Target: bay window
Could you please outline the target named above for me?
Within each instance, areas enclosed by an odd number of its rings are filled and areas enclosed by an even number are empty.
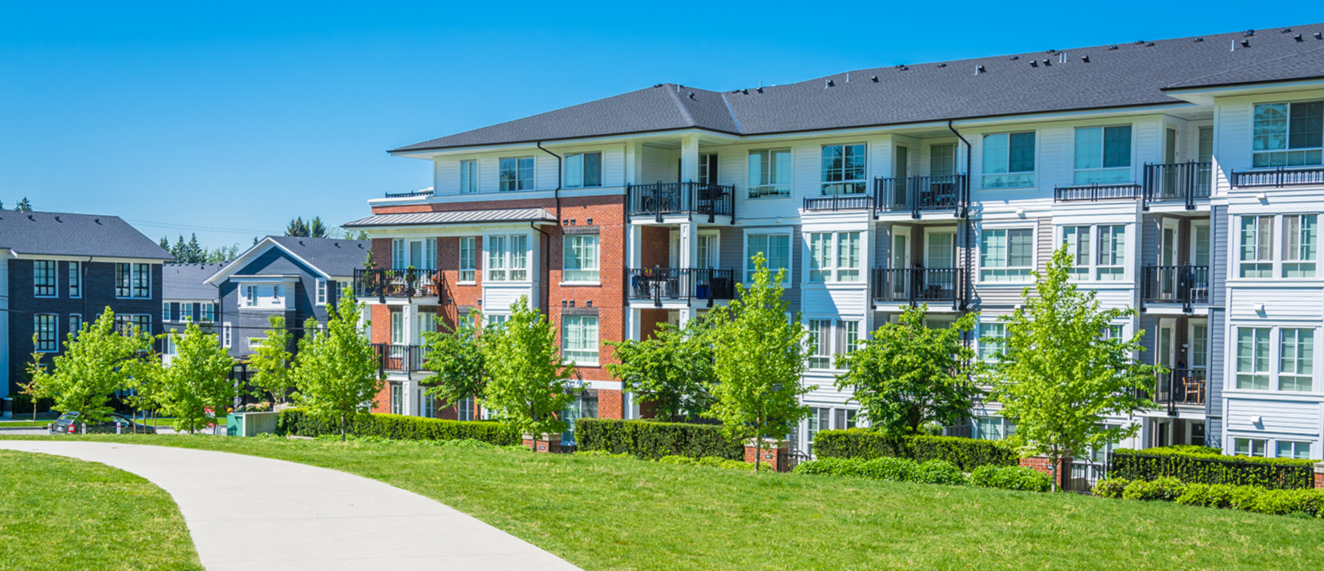
[[[833,233],[809,233],[810,263],[809,282],[855,282],[860,281],[861,251],[860,232],[843,232]]]
[[[1110,225],[1108,226],[1098,226],[1098,254],[1095,275],[1096,279],[1102,281],[1118,281],[1123,279],[1125,263],[1125,225]]]
[[[1317,223],[1317,215],[1283,215],[1282,255],[1283,262],[1281,275],[1285,278],[1315,278],[1315,271]]]
[[[786,197],[790,195],[791,178],[791,149],[753,150],[749,152],[748,161],[748,198],[781,197]]]
[[[1091,226],[1068,226],[1063,228],[1063,242],[1067,247],[1067,251],[1073,260],[1070,275],[1075,279],[1088,279],[1092,264],[1091,247]]]
[[[562,315],[562,356],[578,365],[596,366],[598,362],[598,317],[581,315]]]
[[[1324,163],[1324,101],[1263,104],[1254,105],[1253,142],[1253,168],[1269,167],[1319,165]]]
[[[982,152],[982,187],[987,188],[1017,188],[1034,186],[1035,156],[1035,132],[1008,133],[985,135],[983,139]]]
[[[499,191],[504,192],[530,190],[534,189],[534,157],[521,157],[519,158],[500,158],[499,163]]]
[[[507,236],[490,236],[484,239],[487,253],[487,280],[494,281],[523,281],[528,279],[528,237],[524,235],[511,235]]]
[[[1270,345],[1269,338],[1271,329],[1267,328],[1258,328],[1238,327],[1237,331],[1236,344],[1236,388],[1241,389],[1266,390],[1270,389],[1269,376],[1269,353]]]
[[[864,144],[846,144],[842,145],[824,145],[821,151],[821,191],[823,195],[838,195],[861,194],[866,191],[866,153]]]
[[[597,282],[599,278],[599,235],[566,235],[564,239],[564,256],[563,281],[570,282]]]
[[[601,152],[582,153],[570,154],[565,157],[565,187],[570,188],[600,187],[602,183],[602,169]]]
[[[1132,181],[1131,168],[1132,127],[1124,126],[1079,128],[1075,129],[1074,184],[1114,183]]]
[[[981,264],[980,273],[981,280],[993,282],[1015,282],[1026,281],[1030,276],[1034,262],[1033,251],[1034,230],[1027,228],[1015,229],[987,229],[982,231],[980,259]]]
[[[1241,216],[1240,221],[1240,278],[1269,278],[1273,276],[1272,249],[1272,239],[1274,216]]]
[[[763,254],[772,279],[776,277],[778,270],[786,269],[786,280],[791,280],[790,257],[790,234],[759,234],[746,234],[746,272],[745,281],[752,281],[755,268],[753,257],[759,253]]]

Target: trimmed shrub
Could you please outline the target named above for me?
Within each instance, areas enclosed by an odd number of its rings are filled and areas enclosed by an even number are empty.
[[[797,474],[808,475],[825,475],[859,477],[877,480],[910,482],[951,485],[963,485],[967,482],[964,474],[952,463],[939,460],[934,460],[921,464],[905,458],[883,457],[866,460],[855,458],[833,458],[829,457],[799,463],[792,472]]]
[[[930,460],[919,465],[914,475],[914,481],[930,484],[957,485],[963,485],[967,482],[964,474],[953,463],[943,460]]]
[[[975,469],[970,476],[969,483],[974,486],[1001,489],[1040,492],[1048,492],[1051,486],[1051,479],[1048,475],[1031,468],[1016,466],[1002,466],[984,465]]]
[[[1098,480],[1092,490],[1093,495],[1100,497],[1111,498],[1122,498],[1125,490],[1131,484],[1130,480],[1123,478],[1108,478],[1110,479]]]
[[[600,450],[615,454],[627,454],[646,459],[657,459],[667,456],[683,456],[693,458],[700,458],[708,456],[743,461],[744,455],[743,443],[733,443],[725,438],[719,425],[708,425],[629,420],[580,418],[575,425],[575,437],[579,450],[586,451]]]
[[[920,463],[932,460],[942,460],[953,464],[963,471],[971,471],[982,465],[1018,466],[1019,456],[1015,450],[1003,442],[954,437],[920,435],[912,436],[886,434],[866,429],[854,429],[821,431],[815,436],[814,447],[818,457],[851,458],[870,459],[884,457],[908,458]]]
[[[521,435],[505,424],[487,421],[458,421],[385,414],[372,414],[355,417],[348,429],[348,433],[359,437],[374,437],[395,440],[457,440],[470,439],[500,446],[519,445],[522,441]],[[318,419],[301,410],[292,408],[281,411],[277,423],[277,434],[311,437],[340,434],[335,422]]]
[[[881,480],[894,481],[916,481],[918,477],[919,465],[911,459],[883,457],[869,460],[853,459],[843,459],[853,466],[853,474],[850,469],[844,475],[852,475]]]
[[[14,415],[23,414],[32,414],[33,410],[33,400],[30,395],[19,393],[11,394],[11,411]],[[43,413],[50,412],[54,401],[49,398],[41,398],[36,401],[36,413]]]
[[[1146,501],[1174,501],[1184,490],[1184,485],[1179,479],[1167,477],[1169,478],[1161,478],[1151,481],[1132,481],[1121,494],[1124,499],[1132,499]]]
[[[1308,489],[1313,487],[1313,460],[1232,456],[1213,453],[1208,448],[1182,446],[1139,450],[1117,449],[1112,456],[1108,473],[1121,477],[1137,480],[1151,480],[1163,477],[1173,477],[1187,483],[1251,485],[1272,489]]]
[[[1214,508],[1227,508],[1232,507],[1232,491],[1237,487],[1224,484],[1187,484],[1182,494],[1174,501],[1178,504]]]

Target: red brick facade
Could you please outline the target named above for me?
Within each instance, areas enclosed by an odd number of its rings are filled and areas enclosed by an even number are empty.
[[[1052,477],[1051,463],[1048,458],[1036,456],[1036,457],[1021,458],[1018,464],[1022,467],[1028,467]],[[1057,486],[1060,488],[1065,487],[1065,483],[1069,481],[1072,463],[1072,458],[1064,458],[1059,461],[1057,470],[1058,476]]]
[[[1324,462],[1315,464],[1314,469],[1314,487],[1318,489],[1324,489]]]
[[[765,464],[775,471],[780,472],[789,470],[789,445],[784,442],[769,442],[765,444],[766,448],[762,449],[751,440],[744,446],[744,461],[751,464],[755,464],[761,453],[762,458],[760,464]]]

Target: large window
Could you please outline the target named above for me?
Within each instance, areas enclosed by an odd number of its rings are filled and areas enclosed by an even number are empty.
[[[1125,269],[1125,225],[1102,225],[1098,226],[1063,226],[1063,241],[1073,261],[1072,276],[1077,279],[1093,279],[1103,281],[1118,281],[1124,279]],[[1091,240],[1092,235],[1098,239]]]
[[[590,152],[586,153],[570,154],[565,157],[565,187],[570,188],[600,187],[602,183],[602,156],[600,152]]]
[[[474,412],[474,397],[464,397],[456,406],[457,420],[464,421],[471,421],[476,420]]]
[[[50,314],[36,314],[34,323],[35,343],[34,350],[40,352],[54,352],[58,350],[58,315]]]
[[[116,330],[123,334],[132,334],[136,328],[139,333],[150,335],[152,334],[152,319],[151,315],[143,314],[116,314],[115,319]]]
[[[458,270],[459,274],[458,279],[461,282],[476,282],[476,238],[472,237],[463,237],[459,239],[459,265]]]
[[[866,153],[864,144],[848,144],[846,145],[827,145],[822,147],[821,174],[821,189],[823,195],[848,194],[863,194],[866,190]]]
[[[1324,161],[1324,101],[1264,104],[1254,106],[1253,149],[1253,167],[1262,167],[1318,165]]]
[[[746,274],[745,281],[751,281],[755,268],[753,257],[759,253],[763,253],[771,275],[774,279],[779,269],[787,269],[786,279],[790,281],[790,234],[747,234],[746,251]]]
[[[123,298],[151,298],[151,268],[150,264],[126,263],[116,263],[116,297]]]
[[[748,161],[749,180],[748,185],[748,196],[752,198],[775,197],[786,197],[790,195],[791,181],[791,149],[772,149],[750,151]]]
[[[1079,128],[1075,130],[1074,183],[1079,184],[1108,183],[1126,182],[1132,180],[1131,167],[1131,148],[1132,130],[1131,126],[1115,126],[1113,127],[1101,127]]]
[[[811,413],[807,419],[806,442],[806,451],[809,455],[813,456],[813,445],[817,433],[821,431],[830,429],[831,408],[816,408],[811,408]]]
[[[1277,440],[1276,445],[1276,457],[1281,458],[1312,459],[1310,442]]]
[[[1237,374],[1236,387],[1240,389],[1268,390],[1270,386],[1269,381],[1269,370],[1270,328],[1257,328],[1239,327],[1237,331],[1237,359],[1236,370]]]
[[[986,322],[979,324],[978,357],[981,361],[990,362],[997,361],[1003,354],[1005,346],[1006,330],[1005,322]]]
[[[499,160],[499,192],[530,190],[534,188],[534,157],[522,157],[520,158],[503,158]]]
[[[459,162],[460,174],[460,193],[463,194],[477,193],[479,189],[478,182],[477,160],[463,160]]]
[[[810,319],[808,323],[808,330],[807,341],[811,350],[807,365],[811,369],[827,369],[832,367],[831,328],[831,320]]]
[[[1271,278],[1273,273],[1272,252],[1273,216],[1241,216],[1240,221],[1240,277],[1247,278]]]
[[[1010,435],[1007,424],[1003,418],[999,417],[978,417],[974,419],[974,430],[976,439],[985,440],[1002,440]]]
[[[1280,330],[1280,339],[1278,388],[1282,391],[1297,391],[1308,392],[1312,390],[1314,341],[1313,340],[1314,329],[1303,329],[1285,328]]]
[[[1264,457],[1267,445],[1267,440],[1262,439],[1240,438],[1234,438],[1234,454],[1243,456]]]
[[[983,137],[982,160],[982,187],[987,188],[1013,188],[1034,186],[1035,156],[1035,132],[1026,133],[1008,133],[987,135]]]
[[[981,237],[981,268],[980,275],[982,281],[999,282],[1015,282],[1024,281],[1029,278],[1034,261],[1033,256],[1034,230],[1027,228],[1017,229],[993,229],[983,230]]]
[[[33,275],[34,291],[33,295],[37,297],[57,297],[57,262],[49,260],[33,260]]]
[[[68,294],[70,298],[80,298],[82,293],[81,266],[81,262],[77,261],[71,261],[67,263],[68,275]]]
[[[562,319],[562,356],[578,365],[585,365],[596,366],[598,362],[598,316],[591,316],[565,315]]]
[[[240,308],[283,308],[285,304],[285,288],[283,284],[241,284]]]
[[[523,281],[528,279],[528,239],[526,235],[511,235],[507,236],[488,236],[485,240],[487,259],[487,280],[494,281]]]
[[[423,239],[392,239],[392,267],[396,270],[404,270],[412,267],[418,270],[435,270],[437,265],[436,244],[436,239],[431,238]]]
[[[715,153],[703,153],[698,156],[698,182],[702,184],[710,184],[714,185],[718,184],[718,155]]]
[[[861,240],[859,232],[840,232],[838,233],[812,233],[808,235],[810,259],[809,282],[855,282],[860,281],[861,251]]]
[[[1316,276],[1315,269],[1317,229],[1317,215],[1284,215],[1283,220],[1282,253],[1283,262],[1282,269],[1282,278],[1312,278]]]
[[[566,235],[564,239],[564,258],[563,281],[570,282],[597,282],[599,278],[599,235]]]

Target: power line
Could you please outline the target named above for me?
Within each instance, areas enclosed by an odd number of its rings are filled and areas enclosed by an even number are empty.
[[[255,234],[264,236],[270,233],[266,230],[260,230],[218,227],[213,227],[171,223],[165,223],[125,218],[126,221],[139,225],[168,229],[183,230],[190,230],[236,234],[253,235]]]

